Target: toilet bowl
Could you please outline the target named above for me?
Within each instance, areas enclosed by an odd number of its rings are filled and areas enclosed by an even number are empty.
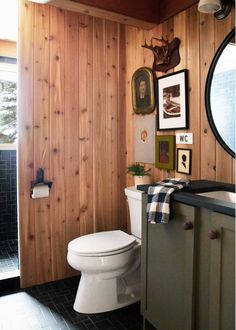
[[[131,235],[119,230],[100,232],[82,236],[71,241],[68,245],[67,261],[71,267],[81,272],[81,276],[73,308],[78,312],[87,314],[92,313],[99,313],[117,309],[131,304],[140,300],[140,271],[141,249],[141,227],[142,207],[145,196],[142,192],[137,190],[133,187],[125,189],[129,204],[131,221],[131,229],[137,235]],[[134,213],[130,210],[135,207]],[[133,220],[136,224],[132,225]]]

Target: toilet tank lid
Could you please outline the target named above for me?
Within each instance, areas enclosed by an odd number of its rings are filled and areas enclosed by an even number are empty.
[[[112,252],[118,250],[134,245],[136,241],[135,237],[129,235],[124,232],[119,230],[113,231],[107,231],[90,234],[82,236],[71,241],[68,245],[68,250],[75,253],[83,255],[86,254],[96,254]]]

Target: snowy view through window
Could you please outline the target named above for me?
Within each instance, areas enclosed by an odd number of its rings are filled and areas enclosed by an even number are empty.
[[[13,143],[16,141],[17,133],[17,87],[16,82],[12,81],[0,80],[0,143]]]
[[[5,1],[0,1],[0,144],[12,143],[16,143],[17,135],[17,70],[16,49],[18,25],[17,21],[18,11],[17,0],[9,0]]]

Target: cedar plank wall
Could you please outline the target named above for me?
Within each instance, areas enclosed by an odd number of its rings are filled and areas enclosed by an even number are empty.
[[[130,85],[133,72],[138,68],[142,66],[152,67],[153,59],[151,51],[140,47],[147,38],[149,44],[152,36],[161,37],[167,35],[170,41],[175,36],[181,39],[180,53],[181,57],[181,62],[175,69],[168,72],[177,71],[185,68],[189,70],[189,109],[190,121],[189,130],[182,130],[182,133],[188,131],[193,133],[194,145],[178,145],[178,147],[192,148],[192,174],[188,177],[191,179],[206,179],[234,183],[234,159],[225,152],[216,140],[209,126],[206,115],[204,101],[205,83],[210,64],[217,49],[224,38],[231,30],[234,25],[234,15],[233,10],[227,18],[221,21],[214,19],[213,15],[200,14],[197,10],[197,6],[195,5],[159,25],[151,31],[143,31],[136,28],[126,27],[126,70],[127,74],[126,83],[126,100],[127,164],[131,164],[134,160],[133,121],[132,103],[130,89]],[[160,170],[149,164],[145,164],[147,168],[152,168],[152,179],[155,181],[171,176],[185,176],[174,171],[168,172],[164,170]],[[181,130],[176,131],[157,132],[159,135],[180,133]],[[127,179],[127,185],[133,185],[133,179],[130,175]],[[163,75],[158,72],[158,76]]]
[[[21,286],[23,287],[55,280],[76,274],[66,263],[67,242],[79,236],[96,231],[118,229],[126,230],[126,207],[123,189],[125,185],[125,155],[125,142],[124,107],[122,99],[125,93],[124,61],[125,57],[124,30],[119,24],[61,10],[54,7],[39,5],[22,0],[20,4],[19,55],[19,194],[20,252]],[[30,181],[34,179],[39,166],[45,167],[45,178],[53,181],[50,198],[34,200],[29,197]]]
[[[133,185],[133,178],[125,174],[125,167],[134,161],[133,116],[130,84],[133,73],[139,66],[152,66],[152,53],[140,47],[146,37],[166,35],[170,37],[176,36],[181,39],[181,62],[175,70],[189,68],[190,89],[190,131],[194,133],[193,160],[192,179],[215,179],[228,182],[234,182],[234,166],[232,158],[225,153],[215,140],[207,122],[204,106],[204,85],[209,66],[216,49],[227,33],[231,30],[234,20],[233,14],[223,21],[215,21],[212,16],[199,14],[194,6],[166,21],[151,31],[145,31],[111,22],[20,0],[19,58],[19,207],[21,286],[24,287],[75,275],[66,262],[67,244],[71,239],[90,232],[115,229],[127,229],[127,210],[123,190],[126,185]],[[53,179],[53,187],[49,199],[31,200],[29,194],[30,181],[35,178],[36,171],[39,166],[44,166],[46,179]],[[165,171],[161,171],[152,167],[152,175],[154,180],[162,179],[169,174]],[[171,171],[170,175],[175,176],[175,172]]]

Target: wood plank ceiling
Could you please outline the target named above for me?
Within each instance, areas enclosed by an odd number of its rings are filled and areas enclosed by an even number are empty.
[[[148,0],[144,1],[140,0],[135,1],[135,6],[133,1],[121,0],[112,1],[108,0],[72,0],[72,1],[111,11],[117,13],[121,14],[138,19],[153,23],[158,24],[173,16],[186,9],[199,1],[196,0]]]
[[[148,30],[153,29],[156,25],[161,23],[198,2],[197,0],[178,0],[174,1],[170,0],[148,0],[144,1],[138,0],[135,3],[124,0],[111,1],[109,0],[28,0],[30,1],[43,4],[48,4],[66,10],[108,20],[127,25],[135,26],[142,29]]]

